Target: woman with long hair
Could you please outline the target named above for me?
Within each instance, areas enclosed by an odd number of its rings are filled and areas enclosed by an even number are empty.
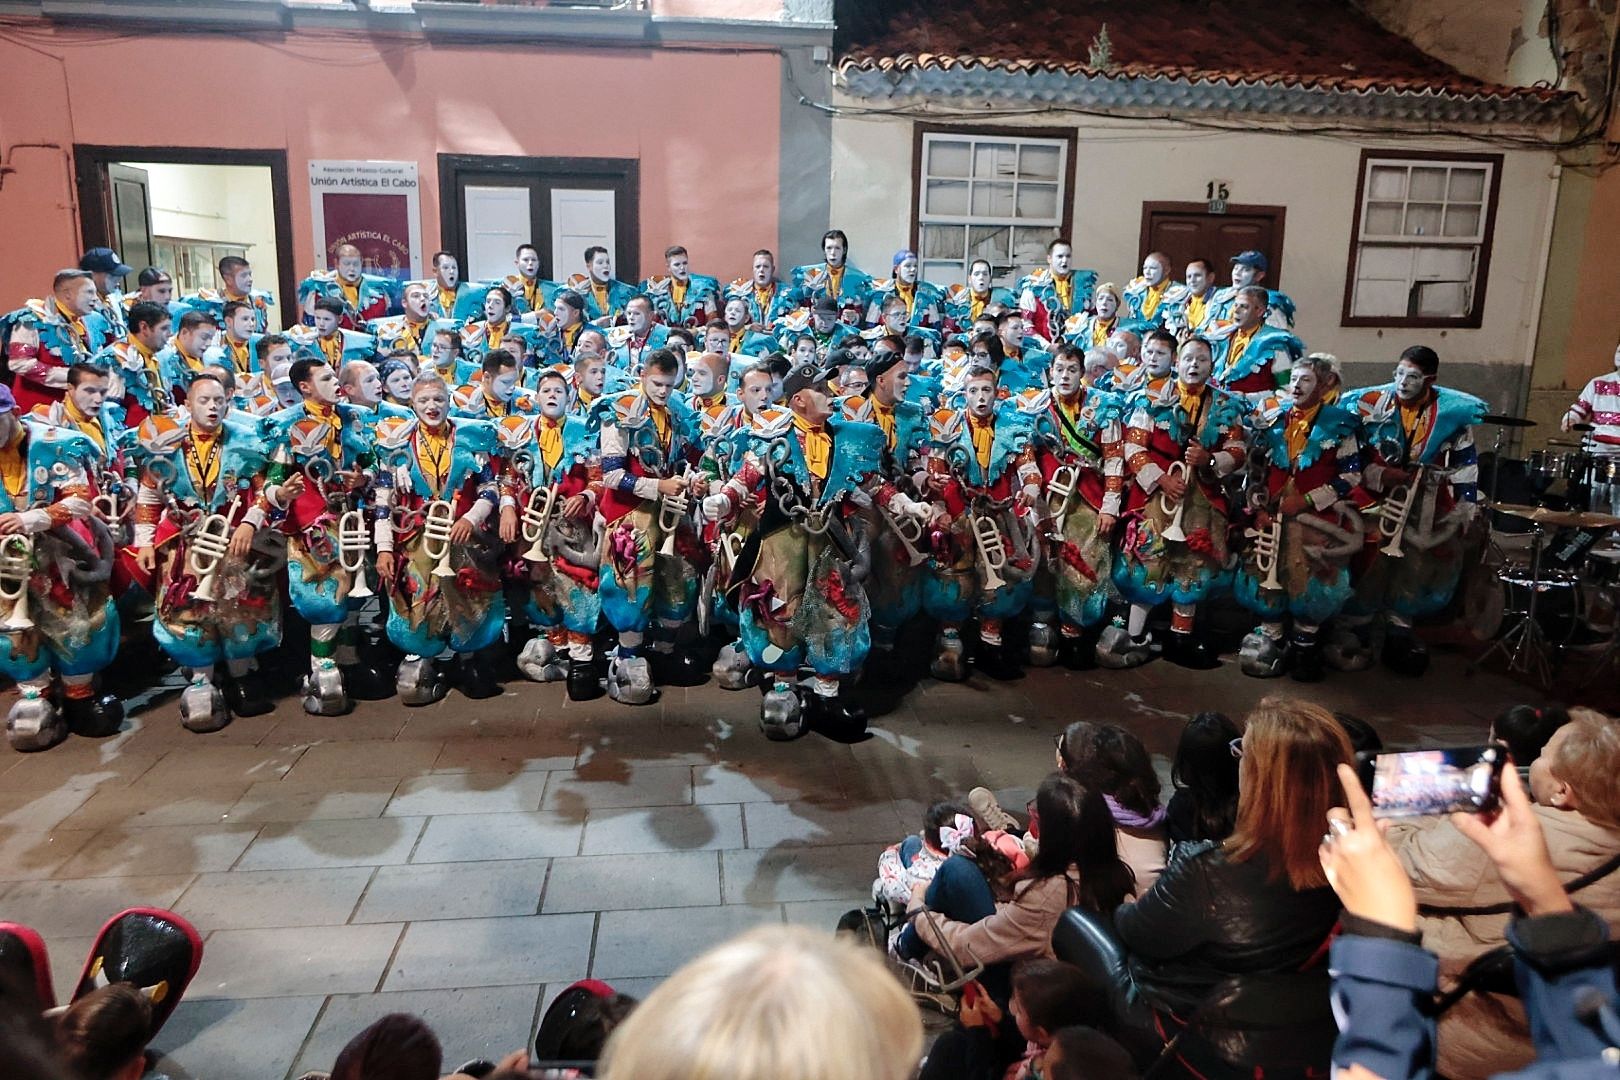
[[[1172,765],[1171,780],[1175,789],[1167,808],[1167,833],[1172,844],[1225,840],[1234,827],[1237,813],[1240,763],[1233,750],[1241,745],[1242,730],[1224,713],[1210,711],[1197,714],[1187,724],[1180,737]]]
[[[1137,736],[1118,725],[1079,720],[1071,723],[1057,741],[1057,761],[1063,772],[1100,791],[1113,819],[1118,853],[1134,875],[1133,894],[1143,895],[1151,888],[1164,868],[1166,855],[1165,808],[1159,803],[1160,783],[1145,745]]]

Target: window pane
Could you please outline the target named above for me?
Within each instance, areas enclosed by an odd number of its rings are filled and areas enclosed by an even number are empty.
[[[990,183],[975,181],[973,185],[972,200],[972,215],[976,217],[995,217],[1002,218],[1014,216],[1014,185],[1010,183]]]
[[[1457,205],[1449,205],[1445,211],[1444,235],[1448,237],[1473,237],[1478,235],[1481,217],[1481,210],[1479,206]]]
[[[968,212],[969,184],[964,181],[941,181],[929,180],[924,198],[924,213],[929,215],[948,216],[966,216]]]
[[[1026,145],[1020,148],[1020,177],[1026,179],[1058,180],[1061,148],[1057,146]]]
[[[1020,183],[1017,189],[1017,216],[1021,218],[1054,219],[1058,218],[1058,186],[1054,184],[1042,184]]]
[[[935,262],[922,261],[920,272],[923,280],[942,285],[953,284],[965,280],[965,271],[962,263],[958,261]]]
[[[1428,281],[1471,281],[1474,274],[1476,249],[1472,247],[1453,247],[1421,247],[1415,249],[1412,275],[1415,280]]]
[[[1364,228],[1364,234],[1376,236],[1399,236],[1403,206],[1399,203],[1368,203]]]
[[[947,177],[968,177],[971,157],[970,143],[958,141],[934,140],[929,143],[929,151],[925,170],[928,175]]]
[[[1362,249],[1358,263],[1357,275],[1359,280],[1392,280],[1407,281],[1412,277],[1413,249],[1406,247],[1367,246]]]
[[[1373,166],[1367,193],[1368,199],[1397,200],[1404,198],[1406,193],[1406,177],[1407,171],[1404,167],[1386,166]]]
[[[1015,144],[981,142],[974,145],[974,160],[973,177],[980,179],[1013,178],[1017,172],[1017,148]]]
[[[1424,317],[1447,318],[1463,318],[1469,314],[1470,290],[1466,283],[1455,282],[1419,283],[1416,293],[1416,315]]]
[[[1408,285],[1404,282],[1368,281],[1358,281],[1352,304],[1352,315],[1358,317],[1403,317],[1407,315]]]
[[[1046,263],[1046,245],[1058,235],[1058,227],[1035,227],[1021,226],[1013,229],[1012,261],[1021,267],[1033,269]]]
[[[1448,197],[1452,201],[1467,201],[1480,202],[1484,199],[1486,170],[1478,168],[1455,168],[1451,170]]]
[[[939,259],[960,260],[964,257],[965,239],[965,228],[960,225],[925,224],[921,228],[921,258],[925,260]]]
[[[1009,261],[1009,245],[1012,229],[1007,226],[969,226],[968,231],[968,260],[983,258],[989,260],[993,267],[1006,265]]]
[[[1442,200],[1446,197],[1447,183],[1447,167],[1414,167],[1411,173],[1408,198],[1412,200]]]
[[[1442,208],[1440,204],[1422,203],[1407,204],[1406,211],[1404,233],[1410,236],[1420,236],[1439,235],[1441,231],[1441,220]]]

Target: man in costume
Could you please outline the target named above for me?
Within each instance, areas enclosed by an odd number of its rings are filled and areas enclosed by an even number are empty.
[[[1047,265],[1021,279],[1014,290],[1018,297],[1018,306],[1025,313],[1030,332],[1048,343],[1055,342],[1069,318],[1090,308],[1097,279],[1096,271],[1072,268],[1072,247],[1067,240],[1059,238],[1051,241],[1047,248]]]
[[[67,367],[92,357],[115,338],[110,327],[97,310],[97,288],[90,272],[78,269],[66,269],[55,274],[50,298],[29,300],[24,306],[0,319],[0,339],[5,342],[7,361],[12,378],[11,387],[17,407],[25,412],[38,404],[60,400],[65,392]]]
[[[384,355],[403,349],[419,357],[431,354],[434,337],[441,330],[456,331],[457,324],[452,318],[434,317],[432,309],[434,281],[409,281],[402,288],[403,313],[368,322],[366,329],[374,338],[377,354]]]
[[[166,308],[156,303],[143,301],[130,307],[126,314],[127,333],[125,340],[112,342],[96,355],[93,362],[111,371],[114,382],[109,395],[124,411],[125,423],[133,428],[149,415],[164,411],[172,404],[164,389],[157,357],[171,336],[172,320]]]
[[[153,632],[163,651],[191,677],[180,699],[181,721],[190,731],[207,732],[223,728],[233,716],[258,716],[272,708],[257,670],[257,657],[281,642],[280,552],[265,528],[270,518],[303,492],[304,477],[295,474],[278,486],[265,483],[271,448],[268,427],[256,418],[228,416],[227,388],[211,371],[194,376],[183,415],[157,414],[144,420],[136,435],[144,459],[136,506],[134,543],[141,568],[153,576],[155,604]],[[217,685],[216,667],[223,662],[227,679],[224,692]]]
[[[387,632],[390,643],[405,653],[395,685],[403,705],[425,705],[443,698],[448,684],[438,659],[448,651],[459,660],[458,688],[469,698],[489,698],[501,692],[486,651],[500,638],[506,610],[500,575],[501,546],[493,525],[499,502],[496,455],[499,449],[495,425],[485,420],[451,417],[449,390],[436,373],[419,375],[411,391],[412,416],[386,416],[375,427],[379,464],[374,491],[373,509],[378,578],[389,601]]]
[[[729,312],[730,300],[742,299],[746,311],[745,328],[767,338],[780,319],[797,306],[794,291],[775,277],[774,255],[768,248],[754,252],[750,277],[733,280],[725,292],[727,325],[732,326],[735,337],[738,327],[733,326]],[[732,352],[744,351],[733,346]]]
[[[635,296],[627,303],[624,311],[625,325],[608,331],[608,339],[612,349],[611,360],[613,365],[632,375],[639,373],[644,357],[657,349],[665,347],[669,339],[669,327],[656,322],[653,300],[644,296]]]
[[[955,284],[948,287],[942,301],[945,331],[953,333],[962,332],[993,307],[1012,308],[1017,307],[1017,299],[1010,290],[992,285],[994,272],[989,260],[975,259],[970,266],[966,284]]]
[[[1109,367],[1112,373],[1108,382],[1108,388],[1123,395],[1141,391],[1151,398],[1157,398],[1168,392],[1173,394],[1175,360],[1178,342],[1168,330],[1158,329],[1148,332],[1141,345],[1139,362],[1130,373],[1119,373],[1115,366],[1118,358],[1111,353],[1107,354],[1116,362]]]
[[[777,345],[782,352],[792,355],[801,339],[809,338],[817,363],[823,362],[832,350],[859,336],[858,330],[839,320],[836,302],[831,297],[821,296],[814,300],[808,310],[791,312],[784,316],[776,334]]]
[[[41,750],[56,744],[70,731],[97,738],[117,732],[124,710],[116,696],[95,694],[95,676],[111,662],[119,648],[120,624],[109,586],[115,556],[113,535],[91,506],[91,484],[85,466],[99,454],[90,439],[80,432],[22,418],[9,391],[0,388],[0,591],[0,603],[7,611],[0,623],[0,673],[17,683],[18,695],[7,716],[7,737],[15,750]]]
[[[540,412],[536,417],[512,416],[499,421],[499,434],[507,463],[501,479],[500,535],[503,542],[514,545],[528,572],[524,579],[525,615],[540,633],[524,645],[516,661],[520,671],[535,682],[566,680],[569,700],[582,701],[599,697],[602,691],[594,656],[593,638],[602,611],[599,584],[600,537],[594,527],[600,470],[593,433],[583,415],[569,414],[569,384],[562,372],[549,368],[541,374],[536,390]]]
[[[1265,318],[1268,324],[1286,330],[1291,330],[1294,324],[1295,304],[1286,294],[1271,289],[1264,284],[1269,267],[1269,260],[1261,251],[1249,250],[1232,257],[1230,286],[1217,289],[1210,303],[1209,319],[1229,322],[1233,320],[1232,306],[1242,290],[1251,286],[1259,286],[1267,289],[1268,299]]]
[[[181,298],[181,304],[193,310],[206,311],[222,323],[226,321],[225,305],[235,301],[245,304],[252,310],[254,316],[251,331],[254,335],[266,333],[273,324],[279,324],[280,320],[274,310],[276,305],[273,293],[253,288],[253,274],[251,264],[241,256],[223,256],[216,265],[221,286],[219,291],[205,288]]]
[[[259,336],[254,343],[255,370],[247,374],[235,373],[234,407],[256,416],[267,417],[293,403],[297,396],[288,382],[290,368],[295,358],[292,342],[286,335],[276,333]]]
[[[753,315],[749,300],[740,296],[732,295],[727,297],[723,309],[723,325],[729,337],[725,349],[728,353],[759,357],[776,350],[777,342],[771,334],[758,328],[758,324],[750,321]]]
[[[1253,522],[1234,584],[1236,599],[1263,621],[1242,644],[1241,665],[1245,675],[1274,677],[1290,669],[1296,681],[1318,681],[1322,675],[1322,652],[1318,629],[1337,614],[1351,595],[1349,563],[1362,544],[1364,525],[1357,510],[1361,473],[1358,419],[1354,413],[1323,401],[1333,376],[1331,359],[1319,353],[1293,366],[1281,408],[1257,418],[1245,487]],[[1292,622],[1292,635],[1285,636],[1285,619]]]
[[[553,319],[550,332],[543,337],[541,344],[543,352],[541,359],[542,365],[569,362],[573,357],[581,335],[591,328],[584,315],[585,306],[583,297],[569,289],[560,291],[553,306]]]
[[[707,275],[695,275],[690,272],[688,251],[684,246],[674,245],[664,251],[668,275],[656,275],[640,283],[639,292],[649,298],[654,307],[657,319],[666,325],[679,326],[702,326],[719,314],[719,281]]]
[[[533,415],[537,410],[534,397],[520,386],[521,373],[516,356],[499,347],[485,354],[481,363],[478,382],[457,387],[451,391],[451,411],[456,417],[498,420],[510,415]]]
[[[460,298],[470,290],[469,284],[461,280],[459,262],[451,252],[441,251],[435,253],[432,260],[433,278],[429,285],[428,310],[431,317],[437,319],[461,320],[465,315],[460,309]]]
[[[600,574],[601,609],[619,639],[608,673],[608,695],[626,704],[646,704],[656,697],[655,683],[688,684],[698,668],[688,649],[676,651],[674,635],[695,611],[700,575],[707,556],[694,532],[689,512],[703,493],[689,469],[701,456],[699,420],[674,393],[681,365],[675,354],[664,348],[647,356],[635,388],[605,397],[596,404],[595,421],[599,426],[602,493],[599,512],[605,527]],[[643,643],[656,622],[655,638],[649,651]]]
[[[312,325],[290,327],[285,334],[294,344],[295,349],[303,356],[321,359],[336,370],[349,361],[368,358],[375,354],[375,341],[370,334],[346,327],[343,302],[330,296],[316,297],[312,304]]]
[[[1231,323],[1217,326],[1213,342],[1216,369],[1211,382],[1227,392],[1242,396],[1255,403],[1275,393],[1280,386],[1287,384],[1289,368],[1305,353],[1303,343],[1291,333],[1266,322],[1268,292],[1261,286],[1248,286],[1238,292],[1230,307]]]
[[[636,287],[613,276],[613,257],[605,247],[594,245],[585,250],[584,257],[587,273],[571,275],[565,285],[584,299],[586,319],[604,326],[609,325],[622,315],[628,302],[638,294]]]
[[[172,341],[159,352],[156,357],[161,383],[167,396],[173,403],[182,404],[192,379],[208,365],[210,350],[218,331],[217,323],[212,315],[204,311],[192,310],[183,315],[178,324]]]
[[[1214,313],[1213,301],[1217,292],[1210,263],[1203,259],[1193,259],[1185,266],[1183,283],[1171,283],[1164,297],[1164,326],[1179,338],[1204,331]]]
[[[516,355],[527,351],[523,339],[532,339],[535,330],[512,317],[513,295],[505,285],[494,285],[485,292],[483,300],[484,319],[467,323],[460,328],[460,352],[468,360],[476,364],[489,351],[499,349],[514,352],[513,345],[517,344]]]
[[[127,313],[136,303],[147,302],[158,304],[176,319],[187,310],[187,305],[175,299],[175,288],[172,276],[161,268],[149,266],[138,273],[136,291],[123,294],[122,300],[125,311],[125,323],[127,329]]]
[[[937,286],[919,279],[919,262],[915,252],[903,250],[896,252],[893,262],[893,277],[875,282],[870,286],[869,321],[877,323],[884,311],[884,305],[892,296],[903,300],[907,327],[937,327],[943,320],[943,291]]]
[[[1169,258],[1161,252],[1151,252],[1144,258],[1140,275],[1129,282],[1123,290],[1123,311],[1127,325],[1141,332],[1163,325],[1166,317],[1165,302],[1174,284],[1171,279],[1171,266]]]
[[[1064,324],[1063,339],[1079,346],[1082,350],[1105,347],[1109,338],[1120,324],[1123,294],[1115,284],[1108,282],[1096,287],[1094,297],[1095,312],[1082,312],[1071,316]]]
[[[1613,357],[1614,371],[1596,376],[1589,381],[1561,420],[1560,425],[1563,431],[1571,431],[1576,424],[1590,424],[1593,428],[1591,435],[1597,455],[1610,458],[1620,456],[1620,345],[1616,345]]]
[[[1478,463],[1471,426],[1480,422],[1488,407],[1480,398],[1437,385],[1439,357],[1429,346],[1411,346],[1401,354],[1391,383],[1346,394],[1346,406],[1355,409],[1362,423],[1363,484],[1370,495],[1383,501],[1377,518],[1368,513],[1368,541],[1357,561],[1355,591],[1345,621],[1356,633],[1362,645],[1349,658],[1364,665],[1373,617],[1382,614],[1386,622],[1382,658],[1385,666],[1400,674],[1419,675],[1428,667],[1428,649],[1413,635],[1412,620],[1436,613],[1449,604],[1463,570],[1464,535],[1477,516]]]
[[[209,365],[219,365],[230,369],[239,377],[255,374],[259,370],[253,345],[261,335],[256,329],[256,311],[244,301],[228,301],[224,306],[220,327],[222,331],[204,358]]]
[[[549,311],[560,286],[554,282],[546,281],[539,278],[541,259],[538,249],[533,244],[525,243],[518,246],[514,255],[516,273],[506,275],[501,281],[509,296],[511,310],[516,316]]]
[[[969,367],[963,385],[964,408],[935,411],[930,421],[931,443],[927,457],[928,490],[934,507],[930,537],[931,571],[924,583],[924,610],[941,624],[930,673],[942,680],[959,681],[967,677],[968,662],[960,628],[969,618],[978,618],[980,642],[972,663],[994,679],[1013,679],[1021,676],[1020,662],[1002,638],[1003,621],[1019,616],[1029,603],[1038,553],[1032,542],[1032,512],[1040,503],[1041,472],[1034,459],[1035,413],[1000,406],[995,369],[976,363]]]
[[[305,711],[314,715],[341,716],[352,707],[351,696],[366,699],[386,696],[389,689],[380,671],[359,661],[351,595],[364,578],[364,564],[357,572],[344,565],[340,527],[342,514],[364,507],[375,464],[374,433],[361,410],[339,400],[339,377],[323,359],[305,357],[293,363],[288,377],[303,401],[268,418],[276,446],[269,480],[276,485],[287,481],[295,472],[304,474],[306,486],[288,506],[282,529],[287,533],[288,587],[293,606],[311,627],[311,667],[302,692]]]
[[[1124,451],[1125,468],[1133,483],[1124,534],[1115,561],[1115,584],[1131,606],[1126,626],[1105,628],[1096,653],[1100,664],[1114,668],[1135,666],[1152,658],[1156,649],[1145,626],[1151,609],[1169,599],[1172,605],[1171,631],[1163,650],[1166,658],[1182,666],[1207,669],[1216,663],[1210,648],[1193,633],[1197,604],[1208,594],[1227,563],[1229,511],[1222,481],[1245,462],[1244,401],[1209,385],[1212,362],[1210,345],[1197,337],[1180,346],[1174,394],[1156,401],[1140,395],[1135,398],[1127,421]]]
[[[359,249],[352,244],[342,244],[335,251],[335,271],[313,271],[299,287],[299,300],[306,322],[315,325],[316,299],[324,297],[337,301],[339,305],[339,326],[349,330],[360,330],[368,321],[388,315],[391,304],[389,281],[383,277],[363,273],[364,259]]]
[[[842,230],[832,229],[825,233],[821,242],[824,260],[821,264],[808,264],[793,268],[790,277],[795,304],[811,307],[818,299],[829,298],[837,308],[851,302],[863,313],[869,304],[872,278],[863,272],[847,265],[848,237]]]
[[[122,290],[124,280],[133,272],[133,268],[122,262],[115,250],[105,247],[95,247],[86,251],[81,258],[79,268],[90,273],[96,286],[97,298],[96,309],[106,322],[109,330],[115,338],[120,339],[125,335],[125,305]]]

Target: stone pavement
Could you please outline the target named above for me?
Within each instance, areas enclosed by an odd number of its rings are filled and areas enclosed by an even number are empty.
[[[524,1046],[551,994],[589,974],[638,996],[703,948],[765,921],[826,927],[866,897],[880,847],[919,827],[925,804],[985,784],[1020,808],[1051,765],[1053,736],[1072,718],[1120,721],[1139,732],[1163,764],[1188,713],[1217,708],[1238,717],[1265,693],[1301,694],[1373,721],[1392,745],[1478,742],[1495,710],[1532,695],[1492,674],[1463,678],[1459,656],[1441,654],[1426,679],[1402,682],[1375,670],[1311,686],[1245,679],[1230,661],[1219,672],[1189,673],[1161,662],[1130,672],[1033,671],[1021,682],[886,686],[893,708],[873,721],[876,738],[851,748],[813,736],[788,745],[768,743],[756,729],[757,694],[673,689],[651,707],[567,703],[560,685],[509,684],[502,698],[473,703],[456,695],[423,710],[370,702],[340,720],[305,717],[295,701],[206,737],[185,733],[169,700],[136,715],[122,735],[99,743],[76,738],[45,754],[0,753],[0,919],[34,925],[49,942],[59,993],[70,989],[95,931],[112,912],[138,903],[176,908],[206,935],[205,959],[185,1001],[155,1043],[170,1077],[278,1079],[330,1064],[345,1041],[376,1017],[397,1010],[424,1015],[444,1041],[447,1066]]]

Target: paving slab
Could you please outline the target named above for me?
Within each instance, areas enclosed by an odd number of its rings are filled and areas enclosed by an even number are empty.
[[[377,1019],[394,1012],[418,1016],[431,1027],[443,1048],[443,1073],[478,1057],[494,1061],[523,1046],[535,1016],[542,986],[531,985],[392,992],[358,995],[333,995],[314,1027],[294,1069],[295,1076],[311,1070],[328,1071],[347,1042]]]
[[[354,915],[353,922],[409,922],[525,915],[537,915],[550,864],[548,859],[479,862],[475,863],[455,862],[378,867]]]
[[[303,997],[312,993],[368,993],[377,989],[404,927],[399,924],[370,924],[366,925],[303,927],[291,932],[281,928],[215,931],[206,941],[202,965],[193,982],[193,993],[206,997],[237,998]]]
[[[214,930],[341,925],[349,921],[374,872],[369,866],[313,869],[238,871],[198,875],[174,907],[206,934]]]
[[[412,923],[407,929],[383,988],[390,990],[452,989],[481,986],[526,985],[562,979],[565,984],[581,977],[588,968],[596,916],[588,913],[501,918],[469,919]]]

